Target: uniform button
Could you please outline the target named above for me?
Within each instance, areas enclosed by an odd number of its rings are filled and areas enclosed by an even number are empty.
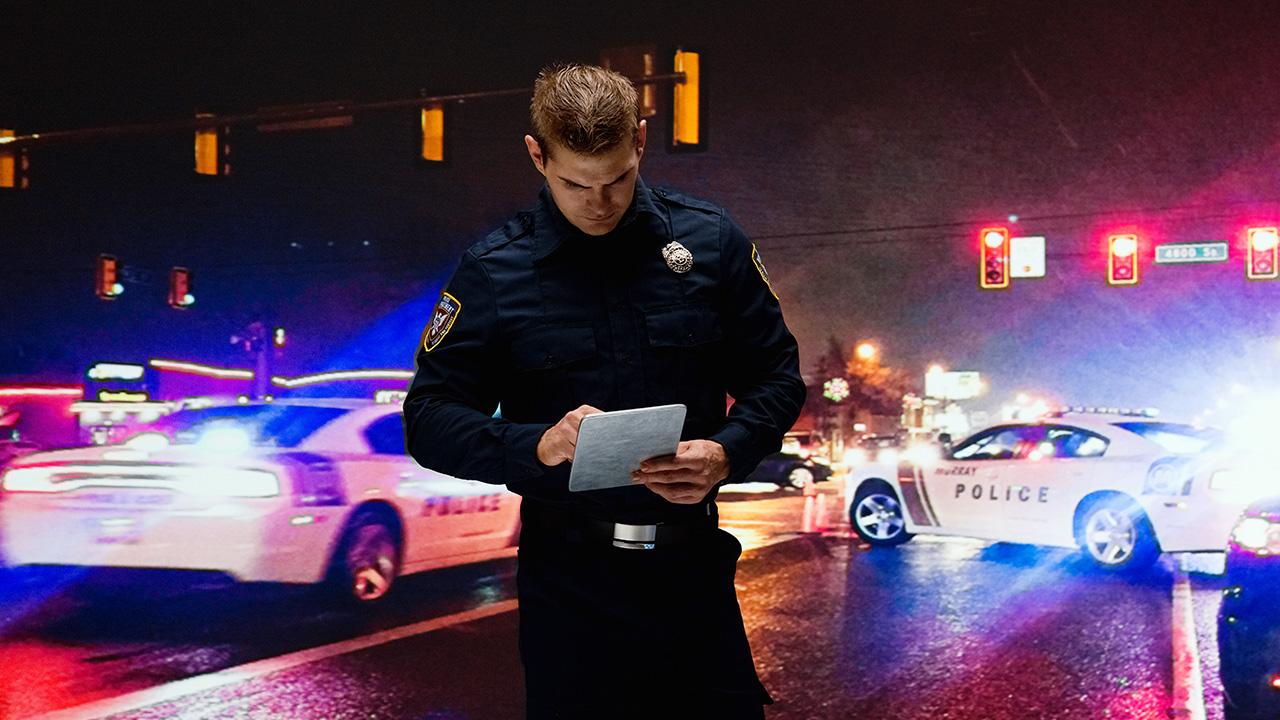
[[[665,198],[667,194],[665,190],[661,189],[654,189],[654,192],[661,197]]]
[[[613,302],[614,307],[619,309],[623,307],[624,305],[623,301],[621,299],[617,299],[613,301]]]
[[[696,338],[693,332],[687,332],[686,334],[686,338],[688,341],[692,341]]]
[[[551,355],[546,356],[546,365],[549,367],[554,366],[555,362],[555,356]]]
[[[631,356],[628,354],[623,354],[621,357],[622,362],[625,364],[631,364]]]

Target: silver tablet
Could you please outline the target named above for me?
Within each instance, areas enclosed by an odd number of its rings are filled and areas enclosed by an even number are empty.
[[[656,457],[674,454],[677,450],[686,413],[683,403],[593,414],[583,418],[579,428],[569,482],[570,491],[594,490],[632,485],[631,473],[639,468],[640,462]]]

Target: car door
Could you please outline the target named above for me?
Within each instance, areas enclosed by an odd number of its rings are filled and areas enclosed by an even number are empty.
[[[1022,426],[1000,426],[977,434],[957,446],[947,459],[934,465],[920,467],[919,481],[936,513],[938,525],[948,532],[992,539],[1003,539],[1005,519],[1001,505],[1005,493],[1004,476],[1036,429]]]
[[[1051,544],[1071,544],[1074,511],[1080,500],[1092,487],[1093,479],[1103,473],[1099,468],[1109,443],[1100,435],[1085,429],[1066,425],[1046,425],[1025,459],[1006,471],[1006,497],[1005,508],[1010,539],[1019,542]]]
[[[451,477],[422,467],[404,453],[404,433],[401,415],[395,412],[370,423],[364,434],[374,454],[373,462],[384,468],[382,472],[395,479],[395,501],[400,510],[405,527],[404,565],[409,566],[446,557],[485,552],[508,545],[513,533],[512,509],[519,501],[502,486]]]

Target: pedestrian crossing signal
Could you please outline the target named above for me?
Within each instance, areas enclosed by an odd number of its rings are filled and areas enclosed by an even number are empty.
[[[980,235],[980,250],[979,285],[981,290],[1007,290],[1010,285],[1010,242],[1007,228],[999,227],[981,229]]]
[[[1264,227],[1260,228],[1250,228],[1247,232],[1248,240],[1247,247],[1246,276],[1249,281],[1263,281],[1276,280],[1280,275],[1280,266],[1278,254],[1280,243],[1280,234],[1275,227]]]
[[[1132,234],[1113,235],[1108,238],[1107,277],[1107,285],[1112,287],[1123,286],[1134,286],[1140,284],[1141,280],[1138,258],[1139,242],[1137,236]]]

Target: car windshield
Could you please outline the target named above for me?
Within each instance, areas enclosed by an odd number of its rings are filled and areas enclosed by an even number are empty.
[[[1119,422],[1114,425],[1139,435],[1169,451],[1176,454],[1197,454],[1217,445],[1221,439],[1220,433],[1214,430],[1173,423],[1141,422]]]
[[[170,425],[175,442],[179,444],[194,444],[205,439],[211,430],[238,432],[252,445],[294,448],[319,428],[348,411],[342,408],[288,405],[261,405],[257,406],[234,406],[185,411],[174,416]]]

